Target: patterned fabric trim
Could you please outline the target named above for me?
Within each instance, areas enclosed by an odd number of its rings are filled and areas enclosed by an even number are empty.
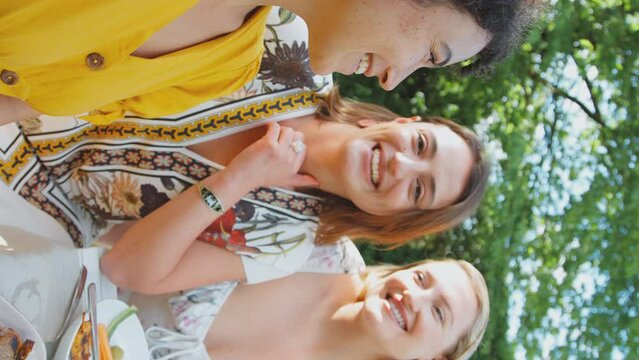
[[[9,144],[4,148],[0,147],[0,180],[12,188],[18,186],[15,183],[20,181],[18,175],[22,173],[29,173],[34,164],[37,162],[37,158],[35,157],[30,145],[25,137],[20,131],[16,124],[10,124],[1,128],[2,132],[0,135],[6,135],[7,139],[3,139],[2,144]]]
[[[148,150],[131,148],[123,149],[100,149],[92,148],[75,152],[70,158],[49,168],[56,179],[63,179],[62,182],[66,181],[74,170],[80,167],[90,167],[97,166],[102,167],[111,165],[118,166],[120,170],[135,168],[149,170],[155,172],[172,172],[186,176],[191,184],[198,182],[215,173],[219,170],[208,164],[196,160],[174,149],[168,151]],[[276,207],[297,214],[316,217],[322,212],[322,200],[304,194],[294,193],[282,189],[272,188],[258,188],[245,195],[245,199],[254,200],[270,207]]]
[[[307,195],[301,196],[298,194],[294,194],[275,188],[266,188],[262,187],[252,191],[243,197],[245,199],[256,200],[272,207],[277,207],[286,210],[295,214],[302,214],[308,216],[318,217],[322,210],[322,201],[318,198],[311,198]]]
[[[235,108],[177,126],[172,126],[165,124],[150,125],[136,122],[119,121],[107,126],[89,125],[83,130],[67,137],[37,140],[37,136],[32,137],[32,144],[35,151],[41,156],[45,157],[57,154],[81,142],[91,139],[126,140],[132,138],[178,144],[210,134],[215,133],[224,128],[237,126],[243,124],[255,122],[304,108],[316,106],[318,102],[318,96],[313,92],[301,92],[263,101],[258,103]]]
[[[54,185],[49,179],[47,170],[41,166],[37,166],[37,169],[20,189],[19,194],[30,203],[48,214],[64,227],[69,234],[76,247],[84,247],[84,243],[81,228],[77,225],[81,222],[73,216],[74,212],[69,206],[64,195],[60,196],[55,194],[56,193]],[[59,200],[57,204],[53,201],[55,199]]]
[[[30,150],[30,148],[27,143],[22,143],[16,151],[12,153],[12,156],[6,161],[0,160],[0,177],[6,184],[10,184],[14,177],[28,166],[29,159],[33,158],[33,154]]]

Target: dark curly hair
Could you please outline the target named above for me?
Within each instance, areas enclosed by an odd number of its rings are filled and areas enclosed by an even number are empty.
[[[495,64],[509,55],[513,48],[519,44],[524,34],[540,17],[546,8],[545,0],[412,0],[423,6],[437,4],[441,5],[448,4],[459,10],[472,16],[480,27],[491,35],[491,41],[479,53],[474,61],[460,68],[461,73],[465,75],[470,74],[485,75],[491,72]]]

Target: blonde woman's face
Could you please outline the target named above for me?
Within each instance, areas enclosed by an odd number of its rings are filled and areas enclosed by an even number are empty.
[[[469,277],[456,262],[432,262],[396,272],[371,284],[364,301],[362,316],[366,323],[364,327],[381,347],[386,356],[396,359],[431,359],[440,358],[456,344],[462,336],[469,331],[478,314],[478,303]]]
[[[461,12],[445,2],[437,4],[419,5],[414,0],[343,0],[328,9],[328,5],[318,10],[314,16],[307,16],[306,20],[309,26],[309,46],[311,67],[318,74],[337,72],[348,75],[355,73],[362,73],[368,77],[378,77],[382,89],[391,90],[406,77],[419,68],[443,67],[471,58],[487,45],[490,39],[489,34],[478,25],[472,16]]]

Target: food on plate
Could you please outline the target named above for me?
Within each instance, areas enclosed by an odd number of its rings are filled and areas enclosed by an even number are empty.
[[[106,326],[103,324],[98,324],[98,334],[99,354],[100,360],[113,360],[113,358],[109,344],[109,340],[108,338]]]
[[[13,360],[17,351],[19,347],[20,341],[20,336],[13,329],[2,327],[0,327],[0,360]]]
[[[124,310],[115,317],[113,319],[108,326],[102,324],[98,324],[98,347],[100,351],[100,360],[121,360],[124,356],[124,350],[116,346],[110,347],[109,340],[120,324],[129,317],[137,312],[137,307],[131,306]],[[86,313],[83,313],[81,324],[74,338],[69,356],[69,360],[87,360],[91,359],[92,338],[91,337],[91,322],[85,319]],[[14,360],[12,357],[6,360]]]
[[[19,346],[18,350],[15,355],[15,360],[26,360],[28,356],[31,352],[35,344],[35,342],[29,339],[27,339]]]
[[[70,360],[86,360],[90,359],[92,342],[91,339],[91,323],[89,320],[85,320],[85,312],[82,315],[82,321],[80,326],[74,338],[71,349],[70,356]]]
[[[13,329],[0,325],[0,360],[26,360],[28,356],[31,352],[35,343],[29,339],[22,341],[20,335]]]
[[[129,317],[136,313],[138,309],[134,306],[130,306],[123,311],[115,317],[105,329],[105,333],[107,334],[107,341],[106,343],[108,348],[108,340],[110,340],[113,334],[121,323]],[[102,358],[102,353],[108,353],[110,357],[109,358],[100,359],[101,360],[122,360],[124,356],[124,351],[121,347],[117,346],[112,346],[106,351],[101,351],[101,358]]]
[[[111,351],[113,358],[113,360],[122,360],[124,357],[124,351],[121,347],[117,346],[113,346],[111,347]]]
[[[130,306],[115,317],[108,326],[107,330],[108,336],[109,340],[110,339],[117,328],[122,322],[130,316],[137,312],[138,309],[134,306]]]

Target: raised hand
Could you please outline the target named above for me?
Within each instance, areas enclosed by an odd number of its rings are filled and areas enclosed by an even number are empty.
[[[224,171],[233,173],[235,179],[251,189],[262,186],[298,187],[311,186],[318,186],[317,180],[312,176],[298,173],[306,154],[306,148],[303,144],[305,139],[303,134],[288,127],[283,127],[276,123],[269,123],[266,135],[248,147],[234,158]]]

